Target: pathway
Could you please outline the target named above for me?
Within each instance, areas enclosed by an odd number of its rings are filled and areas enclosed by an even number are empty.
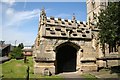
[[[64,78],[66,80],[84,80],[80,75],[80,73],[76,72],[64,72],[57,75],[60,76]]]

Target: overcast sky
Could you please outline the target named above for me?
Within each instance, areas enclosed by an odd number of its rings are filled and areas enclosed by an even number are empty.
[[[14,45],[16,40],[17,44],[22,43],[25,45],[33,45],[36,37],[37,35],[38,29],[39,17],[40,11],[42,8],[43,7],[45,8],[47,16],[50,17],[48,16],[60,17],[64,19],[71,19],[73,14],[74,13],[75,13],[76,19],[80,21],[86,21],[86,2],[15,2],[15,0],[12,0],[12,2],[8,0],[5,1],[4,3],[4,0],[1,2],[0,3],[0,17],[3,19],[0,19],[0,32],[1,32],[0,36],[0,40],[4,40],[7,42],[5,43],[10,43]]]

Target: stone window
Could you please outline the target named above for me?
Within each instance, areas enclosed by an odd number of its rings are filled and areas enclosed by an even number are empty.
[[[50,22],[50,20],[47,20],[47,22]]]
[[[73,36],[77,36],[76,32],[75,34],[74,32]]]
[[[50,28],[48,27],[46,27],[46,30],[50,30]]]
[[[74,29],[76,29],[76,27],[71,27]]]
[[[82,37],[86,37],[85,33],[84,35],[83,33]]]
[[[83,22],[80,22],[80,24],[83,24]]]
[[[86,25],[88,25],[88,22],[86,22]]]
[[[80,26],[80,24],[77,25]]]
[[[62,24],[66,24],[63,22],[62,20]]]
[[[65,22],[68,22],[67,18],[66,20],[65,18]]]
[[[54,20],[54,17],[51,16],[50,19],[53,20]]]
[[[55,23],[57,23],[59,22],[55,20]]]
[[[59,21],[61,21],[61,18],[58,18]]]
[[[72,21],[71,21],[72,23],[74,22]]]
[[[68,23],[69,25],[73,25],[69,22]]]
[[[46,50],[46,52],[50,52],[52,50]]]
[[[86,27],[86,25],[83,26]]]
[[[80,29],[84,30],[86,29],[82,28]]]
[[[66,33],[65,32],[61,32],[61,35],[66,35]]]
[[[55,30],[54,32],[53,30],[49,33],[54,34],[55,34]]]
[[[90,31],[86,31],[86,33],[90,33]]]

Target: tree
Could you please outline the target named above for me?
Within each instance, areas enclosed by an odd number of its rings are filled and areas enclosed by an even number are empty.
[[[19,47],[15,47],[11,53],[10,54],[11,58],[15,59],[19,58],[23,58],[23,56],[22,49]]]
[[[17,46],[20,47],[22,50],[24,47],[23,43],[21,43]]]
[[[120,29],[120,24],[119,26],[120,21],[119,18],[120,14],[119,9],[120,11],[120,5],[119,7],[120,4],[118,3],[109,3],[109,4],[105,10],[101,10],[101,12],[98,17],[98,23],[97,24],[100,30],[99,33],[99,38],[102,45],[104,46],[105,43],[109,44],[109,52],[113,51],[113,46],[115,49],[116,51],[116,42],[117,44],[120,40],[120,31],[119,33]]]

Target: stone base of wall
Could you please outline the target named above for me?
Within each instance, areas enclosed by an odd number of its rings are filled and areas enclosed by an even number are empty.
[[[83,63],[85,64],[81,64],[80,69],[80,71],[84,72],[88,72],[97,71],[98,70],[98,66],[96,64],[90,63]]]
[[[120,60],[109,60],[105,61],[101,60],[97,60],[99,61],[96,61],[96,65],[97,64],[99,68],[102,67],[108,67],[119,66],[120,64]]]
[[[40,63],[35,63],[34,68],[34,74],[38,74],[45,75],[45,70],[48,69],[48,70],[50,73],[50,74],[54,75],[55,73],[55,66],[53,65],[47,65],[49,66],[45,65],[41,65]],[[82,63],[81,65],[77,66],[78,70],[76,70],[82,72],[80,71],[85,72],[97,71],[98,69],[98,68],[97,64],[91,63]]]
[[[111,67],[120,65],[119,62],[120,60],[107,60],[107,63],[108,67]]]
[[[55,66],[53,65],[45,66],[47,65],[42,65],[38,64],[40,65],[36,64],[34,66],[34,72],[35,74],[39,74],[44,75],[45,73],[45,71],[47,68],[50,73],[51,74],[55,74]]]
[[[106,67],[106,61],[101,60],[97,60],[99,61],[96,61],[96,63],[98,66],[99,67]]]

